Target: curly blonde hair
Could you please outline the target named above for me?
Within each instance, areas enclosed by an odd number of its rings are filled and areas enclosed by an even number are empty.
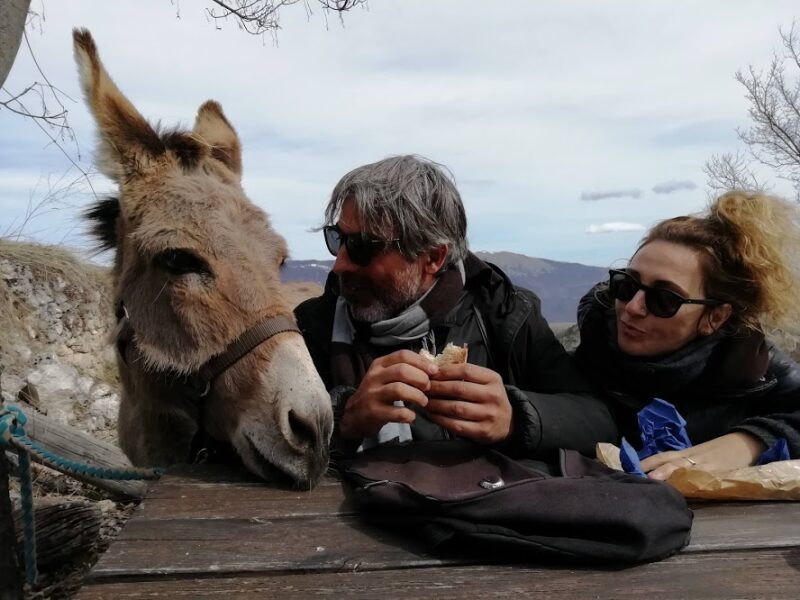
[[[653,227],[639,245],[639,249],[651,241],[662,240],[685,245],[700,251],[704,273],[706,297],[730,303],[734,309],[729,324],[736,334],[748,329],[762,332],[762,326],[775,327],[796,326],[800,318],[800,207],[775,197],[742,191],[732,191],[721,196],[711,203],[705,213],[665,220]]]

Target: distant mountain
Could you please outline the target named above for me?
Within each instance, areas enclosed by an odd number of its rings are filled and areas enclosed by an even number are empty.
[[[541,298],[544,317],[551,323],[572,323],[576,321],[577,302],[593,285],[608,278],[608,268],[536,258],[508,252],[477,252],[479,257],[500,267],[516,285],[532,290]]]
[[[282,282],[313,282],[324,287],[328,274],[333,266],[334,260],[295,260],[289,259],[284,264],[282,268]]]
[[[569,263],[531,257],[509,252],[477,252],[479,257],[500,267],[515,284],[533,290],[541,299],[545,318],[551,323],[575,323],[577,302],[595,283],[607,278],[607,269],[575,263]],[[313,282],[323,286],[334,260],[287,260],[283,270],[283,281],[288,282]]]

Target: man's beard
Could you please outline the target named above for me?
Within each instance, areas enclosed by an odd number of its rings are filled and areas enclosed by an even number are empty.
[[[352,316],[355,320],[368,323],[374,323],[396,316],[422,296],[424,290],[421,290],[420,281],[413,269],[409,269],[396,279],[396,285],[389,288],[375,286],[368,278],[352,273],[344,273],[339,275],[341,294],[349,304]]]

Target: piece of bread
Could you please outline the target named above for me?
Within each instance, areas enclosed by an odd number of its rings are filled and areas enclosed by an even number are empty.
[[[450,343],[448,343],[441,353],[434,356],[423,348],[419,354],[441,366],[448,364],[458,364],[467,362],[468,349],[466,344],[460,347]]]

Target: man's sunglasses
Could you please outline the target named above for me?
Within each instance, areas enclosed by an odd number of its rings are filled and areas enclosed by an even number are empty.
[[[659,318],[670,318],[674,316],[683,304],[695,304],[713,306],[721,305],[721,301],[706,299],[692,299],[686,298],[675,292],[668,289],[652,287],[644,285],[629,273],[623,270],[609,270],[609,292],[612,297],[626,303],[632,300],[639,290],[644,290],[646,307],[649,313]]]
[[[360,232],[348,233],[342,232],[336,225],[324,226],[323,231],[327,248],[333,256],[337,256],[340,249],[344,244],[350,260],[355,264],[362,267],[367,266],[375,255],[383,252],[391,246],[399,244],[400,238],[385,240],[372,237]]]

